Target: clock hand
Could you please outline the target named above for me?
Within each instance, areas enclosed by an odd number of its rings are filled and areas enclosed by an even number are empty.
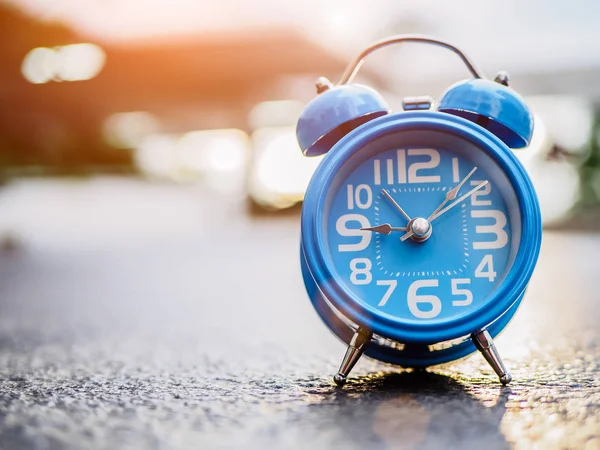
[[[430,224],[436,219],[449,210],[458,204],[489,183],[487,179],[465,194],[460,197],[452,203],[441,210],[431,217],[427,222]],[[401,241],[404,241],[409,238],[415,233],[411,230],[400,238]]]
[[[449,210],[458,204],[489,183],[489,181],[485,180],[474,188],[465,194],[460,197],[452,203],[443,209],[438,212],[431,218],[430,222],[436,219]]]
[[[431,222],[436,215],[446,204],[448,202],[455,199],[458,193],[461,188],[468,180],[474,173],[478,169],[475,166],[463,179],[460,183],[446,193],[445,199],[442,202],[430,215],[427,219],[428,222]],[[411,230],[404,235],[399,240],[404,241],[413,236],[414,232]]]
[[[431,221],[434,216],[438,213],[447,202],[455,199],[460,189],[473,174],[477,169],[475,166],[465,177],[459,184],[447,192],[444,200],[430,215],[427,220]]]
[[[361,230],[368,231],[376,232],[388,235],[393,231],[405,231],[408,229],[405,227],[391,227],[390,224],[387,223],[373,227],[369,227],[361,228]]]
[[[383,189],[382,188],[382,192],[396,208],[409,222],[411,219],[398,203],[393,199],[387,190]]]

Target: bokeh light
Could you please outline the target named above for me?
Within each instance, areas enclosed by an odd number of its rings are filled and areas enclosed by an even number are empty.
[[[32,49],[24,58],[22,66],[22,72],[24,77],[30,82],[34,84],[41,84],[52,80],[56,72],[56,55],[53,49],[40,47]]]
[[[191,131],[181,134],[156,133],[145,137],[134,150],[134,160],[139,171],[146,176],[153,179],[186,182],[204,181],[207,185],[217,190],[225,192],[240,192],[244,187],[246,169],[250,155],[250,142],[247,134],[240,129],[221,129],[219,130],[201,130]]]
[[[55,49],[57,61],[57,78],[63,81],[79,81],[88,80],[93,78],[100,73],[104,65],[106,56],[102,48],[97,45],[89,43],[82,43],[58,47]]]
[[[95,44],[87,43],[81,43],[51,48],[39,47],[31,50],[25,57],[22,64],[22,75],[30,82],[34,84],[42,84],[51,81],[81,81],[91,79],[98,75],[104,66],[106,58],[105,53],[101,47]]]
[[[150,112],[140,111],[128,112],[116,113],[109,116],[104,123],[103,131],[106,141],[111,145],[117,148],[134,148],[140,145],[145,137],[149,136],[158,132],[160,127],[158,118]]]
[[[585,151],[592,130],[593,114],[594,113],[592,103],[587,99],[577,96],[553,95],[546,95],[542,96],[531,96],[526,99],[531,107],[546,125],[549,134],[557,145],[564,149],[569,153],[580,153]]]
[[[145,138],[134,153],[134,162],[142,174],[152,179],[172,179],[177,172],[176,149],[178,140],[178,136],[165,134],[154,134]]]
[[[579,198],[580,194],[580,179],[578,168],[567,161],[562,160],[551,160],[538,163],[530,167],[529,172],[537,192],[541,210],[543,222],[546,225],[558,223],[566,219]]]
[[[283,208],[288,207],[302,200],[311,177],[322,158],[318,157],[307,158],[303,156],[297,142],[294,127],[271,127],[255,131],[252,136],[254,155],[249,174],[249,193],[255,201],[268,207],[275,208]]]
[[[303,102],[296,100],[280,100],[278,101],[268,101],[260,102],[251,109],[249,114],[248,121],[250,128],[255,129],[268,127],[287,126],[295,126],[296,123],[305,105]]]
[[[176,149],[176,154],[179,173],[177,177],[192,180],[203,179],[211,188],[223,192],[238,192],[243,191],[245,182],[245,173],[250,153],[250,145],[248,135],[240,129],[223,129],[221,130],[199,130],[186,133],[179,139]]]

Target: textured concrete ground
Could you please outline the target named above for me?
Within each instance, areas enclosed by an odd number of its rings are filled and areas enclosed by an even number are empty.
[[[42,449],[135,448],[168,449],[378,449],[431,448],[482,449],[600,449],[600,261],[600,234],[546,232],[540,264],[523,307],[497,343],[516,380],[502,389],[480,355],[423,373],[409,373],[362,359],[345,390],[335,389],[330,380],[345,350],[321,323],[304,295],[298,261],[298,216],[249,218],[241,201],[198,188],[147,184],[131,180],[106,178],[82,182],[28,181],[0,190],[0,232],[11,230],[23,246],[7,243],[0,255],[0,449]]]

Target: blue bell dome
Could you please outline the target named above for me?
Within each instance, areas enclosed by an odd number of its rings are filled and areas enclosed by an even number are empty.
[[[460,82],[450,87],[444,94],[439,104],[438,110],[447,113],[460,116],[476,123],[490,131],[504,142],[509,148],[522,148],[528,146],[533,134],[533,116],[522,97],[514,91],[500,83],[486,79],[477,78]]]
[[[296,131],[297,139],[302,151],[305,156],[315,156],[327,153],[341,138],[359,126],[375,118],[389,113],[389,108],[383,98],[372,88],[357,84],[345,84],[327,89],[311,101],[304,109],[298,121]]]

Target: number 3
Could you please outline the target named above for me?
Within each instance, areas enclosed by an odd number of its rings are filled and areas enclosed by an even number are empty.
[[[498,249],[504,247],[508,241],[508,236],[504,228],[508,222],[503,212],[496,210],[475,210],[471,211],[471,218],[492,218],[496,222],[492,225],[480,225],[476,226],[476,234],[495,234],[497,238],[493,241],[477,242],[473,242],[473,247],[475,250],[486,249]]]

